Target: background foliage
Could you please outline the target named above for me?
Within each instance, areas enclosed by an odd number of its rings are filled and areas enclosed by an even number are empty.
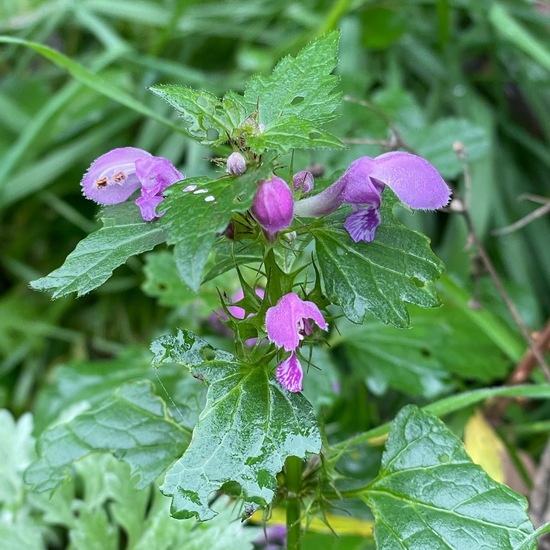
[[[0,30],[7,38],[0,45],[0,406],[6,410],[0,428],[13,464],[3,462],[0,477],[0,505],[12,513],[12,523],[0,523],[6,547],[147,548],[145,525],[153,525],[166,538],[166,548],[183,536],[168,517],[166,500],[150,485],[135,492],[126,464],[94,454],[78,464],[71,483],[62,486],[54,501],[31,494],[22,482],[22,470],[34,459],[33,441],[48,425],[109,402],[114,390],[128,382],[127,392],[136,391],[136,378],[151,377],[159,396],[167,395],[150,369],[150,355],[145,349],[155,336],[181,326],[215,339],[217,345],[231,350],[231,342],[216,335],[207,320],[216,306],[217,287],[231,295],[240,283],[225,274],[208,283],[199,300],[182,284],[174,264],[162,249],[132,258],[94,293],[55,301],[28,288],[28,282],[59,268],[76,243],[101,225],[95,221],[96,207],[80,195],[79,181],[92,160],[112,147],[131,145],[171,159],[188,178],[214,172],[205,150],[174,129],[182,124],[171,108],[146,89],[159,84],[176,84],[209,91],[219,97],[228,89],[243,92],[243,84],[254,73],[269,73],[276,61],[285,54],[294,53],[325,31],[341,29],[339,88],[346,96],[336,118],[325,127],[350,147],[343,151],[310,150],[295,162],[321,164],[327,177],[361,155],[378,155],[382,142],[399,139],[432,162],[463,195],[471,193],[470,212],[477,233],[529,329],[540,330],[550,313],[549,218],[543,216],[520,230],[495,237],[494,229],[509,225],[536,208],[518,197],[526,193],[547,196],[550,163],[550,53],[548,49],[548,4],[508,1],[8,1],[1,4]],[[525,351],[525,342],[469,246],[467,228],[457,214],[403,216],[401,222],[431,235],[432,246],[447,266],[438,288],[444,307],[432,311],[409,308],[413,329],[399,331],[368,317],[364,326],[338,322],[329,348],[311,362],[323,366],[322,376],[307,376],[305,392],[334,442],[392,420],[403,405],[413,403],[422,406],[440,397],[504,382]],[[499,420],[499,435],[513,458],[525,451],[537,461],[547,438],[547,426],[536,422],[549,416],[548,400],[509,407]],[[175,405],[192,427],[206,396],[198,383],[192,389],[174,371],[158,372],[171,399],[165,398],[170,409]],[[323,548],[371,548],[372,539],[365,540],[363,529],[371,518],[361,496],[342,506],[364,521],[354,523],[349,535],[338,540],[318,527],[308,536]],[[382,456],[379,447],[359,448],[338,469],[353,479],[368,482],[376,477]],[[474,408],[464,408],[445,420],[458,435],[462,435]],[[463,160],[457,157],[452,144],[460,140],[465,149],[472,182],[471,191],[464,188]],[[144,235],[136,248],[147,251],[154,244],[155,235]],[[216,527],[204,527],[210,545],[218,536]],[[130,513],[117,504],[127,498],[137,503]],[[225,153],[213,140],[210,157]],[[238,533],[251,540],[259,534],[252,530]],[[255,80],[255,86],[269,86],[268,78]],[[91,481],[101,462],[102,479]],[[525,485],[533,481],[523,467]],[[342,516],[329,519],[337,527]]]

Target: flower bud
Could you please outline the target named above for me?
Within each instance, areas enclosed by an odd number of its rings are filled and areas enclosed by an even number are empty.
[[[300,191],[304,194],[312,191],[314,187],[314,178],[311,172],[306,170],[302,170],[293,175],[293,187],[295,191]]]
[[[283,229],[289,226],[292,220],[294,212],[294,204],[292,192],[284,180],[274,175],[271,180],[261,181],[252,206],[252,213],[263,228],[271,232],[275,232]]]
[[[246,161],[242,154],[238,152],[234,152],[227,158],[227,172],[232,175],[239,175],[243,174],[246,170]]]

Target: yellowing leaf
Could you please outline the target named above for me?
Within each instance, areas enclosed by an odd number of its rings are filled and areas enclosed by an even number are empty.
[[[326,521],[316,516],[307,522],[307,530],[313,532],[327,534],[335,533],[340,536],[357,536],[372,537],[373,533],[374,521],[363,520],[341,515],[327,513],[325,516]],[[273,509],[270,518],[266,523],[269,525],[281,525],[286,523],[286,513],[284,509]],[[252,516],[251,521],[260,524],[265,523],[262,516],[263,511],[259,510]]]
[[[481,466],[490,477],[499,482],[504,482],[505,477],[504,472],[504,465],[503,461],[506,451],[503,443],[478,409],[466,425],[464,435],[464,445],[473,462]]]

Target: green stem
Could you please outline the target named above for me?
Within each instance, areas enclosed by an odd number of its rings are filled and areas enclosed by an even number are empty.
[[[301,503],[299,495],[301,486],[302,472],[302,461],[299,457],[289,456],[286,460],[285,464],[286,486],[288,493],[286,511],[287,541],[287,550],[299,550],[301,541]]]

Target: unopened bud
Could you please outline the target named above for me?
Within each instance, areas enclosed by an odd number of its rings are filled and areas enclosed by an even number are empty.
[[[261,181],[252,206],[252,213],[264,229],[273,232],[279,231],[289,226],[292,220],[294,212],[294,204],[292,192],[284,180],[275,175],[271,180]]]
[[[232,175],[239,175],[243,174],[246,170],[246,161],[242,154],[238,152],[234,152],[227,158],[227,172]]]
[[[314,186],[314,178],[311,172],[306,170],[302,170],[293,175],[293,187],[295,191],[300,191],[304,194],[312,191]]]

